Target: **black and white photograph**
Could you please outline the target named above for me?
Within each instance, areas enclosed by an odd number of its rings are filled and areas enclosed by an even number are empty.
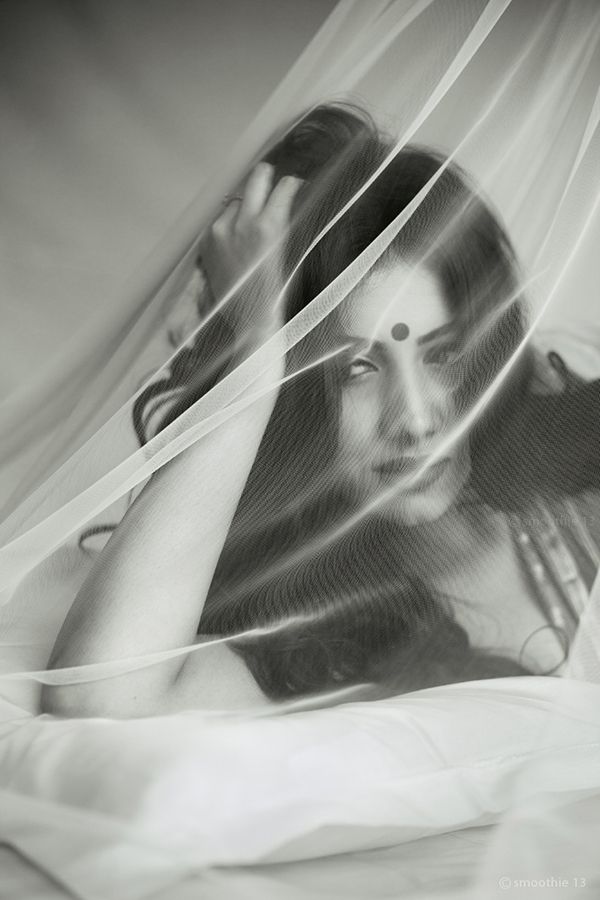
[[[0,31],[0,900],[511,900],[600,898],[600,296],[600,1],[574,0],[1,0]]]

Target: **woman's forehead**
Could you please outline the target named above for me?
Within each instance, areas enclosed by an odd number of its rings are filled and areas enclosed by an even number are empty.
[[[340,317],[342,326],[347,333],[358,337],[397,340],[421,338],[451,322],[452,317],[438,277],[424,267],[405,264],[396,264],[372,273],[359,284],[340,307]]]

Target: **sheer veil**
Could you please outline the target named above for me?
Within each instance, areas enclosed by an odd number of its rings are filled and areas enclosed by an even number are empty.
[[[3,728],[24,727],[38,711],[41,685],[93,684],[227,647],[265,698],[256,710],[244,709],[247,729],[313,714],[431,698],[431,703],[477,702],[476,688],[498,698],[537,683],[546,713],[515,741],[524,766],[502,788],[502,818],[471,877],[472,896],[492,896],[502,874],[536,877],[553,872],[567,879],[600,877],[594,854],[600,802],[557,763],[555,790],[525,791],[539,752],[563,741],[566,720],[584,722],[600,681],[600,594],[596,574],[600,553],[599,415],[600,339],[594,271],[600,191],[600,7],[592,0],[377,0],[365,4],[344,0],[335,7],[244,131],[198,176],[199,192],[135,271],[48,361],[0,402],[0,482],[3,486],[0,546]],[[59,667],[48,665],[54,643],[85,578],[99,564],[125,513],[173,463],[232,430],[217,480],[231,484],[244,451],[233,439],[271,403],[216,563],[195,633],[183,647],[157,641],[146,651]],[[269,165],[274,184],[300,178],[286,227],[224,291],[213,281],[205,242],[219,220],[237,208],[260,162]],[[279,326],[264,335],[260,309],[281,308]],[[590,754],[589,783],[600,775]]]

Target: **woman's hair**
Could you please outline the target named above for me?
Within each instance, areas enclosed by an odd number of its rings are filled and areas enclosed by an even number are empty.
[[[420,580],[408,577],[402,561],[402,527],[376,515],[344,529],[351,503],[336,480],[335,463],[339,429],[340,380],[335,361],[313,367],[283,383],[220,557],[199,625],[199,632],[232,636],[231,647],[243,657],[266,695],[280,699],[361,683],[374,684],[379,695],[461,680],[527,672],[516,663],[472,648],[465,630],[455,621],[449,608]],[[394,155],[376,178],[301,262],[288,294],[288,318],[303,308],[380,235],[431,181],[431,189],[376,265],[386,266],[402,259],[426,265],[439,279],[447,301],[467,336],[457,403],[467,406],[484,390],[523,339],[524,326],[515,255],[496,216],[460,168],[429,148],[406,147]],[[335,103],[308,112],[264,157],[275,168],[275,180],[289,173],[306,179],[296,201],[287,250],[287,268],[291,272],[314,239],[390,153],[392,144],[362,109]],[[231,335],[222,319],[216,315],[191,346],[179,352],[166,379],[150,386],[136,401],[133,416],[139,440],[145,443],[149,409],[155,412],[157,399],[171,397],[160,431],[218,382],[228,360]],[[479,428],[485,429],[527,390],[531,357],[526,353]],[[288,354],[287,366],[294,372],[323,342],[336,317],[335,311],[326,323]]]

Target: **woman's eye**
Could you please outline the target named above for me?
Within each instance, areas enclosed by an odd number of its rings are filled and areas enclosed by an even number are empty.
[[[347,379],[351,379],[353,380],[370,372],[376,371],[376,365],[365,359],[356,359],[349,363],[345,368],[345,374]]]
[[[442,345],[428,350],[424,357],[424,363],[442,366],[456,364],[461,358],[461,353],[460,349],[454,345]]]

